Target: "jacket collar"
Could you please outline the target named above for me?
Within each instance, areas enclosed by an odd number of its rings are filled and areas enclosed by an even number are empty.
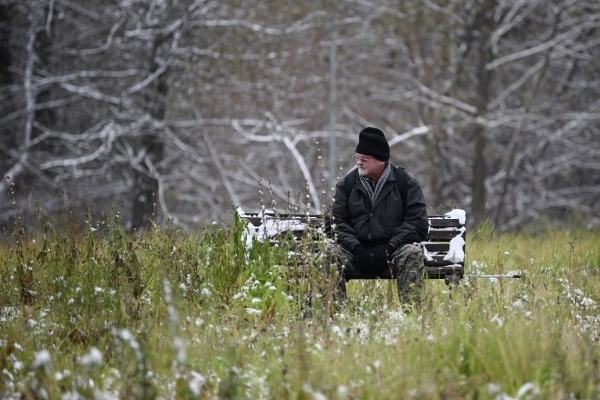
[[[397,176],[396,170],[397,166],[391,165],[392,169],[392,173],[390,173],[386,182],[393,182],[393,184],[386,184],[381,190],[373,206],[373,209],[381,202],[383,198],[387,196],[393,189],[396,184]],[[366,190],[360,182],[359,174],[357,172],[356,177],[354,184],[361,192],[366,197],[370,205],[370,200],[368,200],[368,194]]]

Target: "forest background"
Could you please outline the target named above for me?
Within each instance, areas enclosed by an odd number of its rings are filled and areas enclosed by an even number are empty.
[[[334,182],[353,167],[352,157],[360,129],[376,125],[385,132],[392,148],[392,162],[406,167],[421,182],[432,214],[456,207],[466,209],[470,225],[487,220],[501,232],[575,223],[592,228],[600,226],[600,65],[600,2],[576,0],[345,0],[299,1],[279,0],[0,0],[0,222],[10,220],[19,206],[21,218],[34,220],[39,212],[50,216],[67,207],[85,208],[91,203],[98,211],[118,210],[128,231],[147,228],[150,218],[162,224],[168,219],[188,230],[212,221],[231,221],[235,206],[250,211],[258,209],[265,192],[268,207],[288,208],[289,203],[321,212],[330,202]]]

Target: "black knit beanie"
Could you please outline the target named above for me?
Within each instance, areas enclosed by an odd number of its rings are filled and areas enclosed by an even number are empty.
[[[372,127],[366,127],[359,134],[359,141],[356,149],[356,153],[372,156],[381,161],[387,161],[390,157],[390,150],[389,145],[385,137],[383,132],[379,129]]]

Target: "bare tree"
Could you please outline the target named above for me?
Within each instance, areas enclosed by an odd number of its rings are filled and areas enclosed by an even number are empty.
[[[187,228],[212,220],[229,221],[232,207],[258,208],[263,200],[266,207],[324,209],[331,199],[331,183],[352,167],[351,157],[359,130],[368,124],[385,130],[392,147],[392,162],[404,165],[421,180],[433,212],[450,207],[465,208],[477,223],[488,220],[503,229],[516,229],[527,223],[578,213],[593,224],[599,223],[594,206],[600,194],[598,145],[599,69],[598,62],[600,5],[578,1],[408,0],[294,2],[122,1],[94,0],[84,7],[70,0],[1,0],[2,25],[0,72],[2,173],[23,188],[27,187],[47,213],[63,207],[65,186],[75,178],[94,203],[119,209],[130,229],[139,229],[167,217]],[[2,180],[0,196],[6,195],[9,180]]]
[[[429,175],[438,200],[451,198],[482,222],[485,218],[503,229],[513,229],[525,223],[553,215],[560,218],[570,209],[589,215],[591,200],[598,197],[598,181],[594,178],[599,158],[595,152],[599,140],[592,137],[596,118],[598,68],[595,56],[599,50],[597,37],[598,7],[584,2],[566,1],[483,2],[463,1],[446,2],[416,1],[411,4],[417,12],[404,12],[403,29],[388,39],[391,49],[400,61],[394,65],[404,72],[397,75],[402,93],[399,98],[418,102],[417,114],[426,126],[434,127],[428,132],[425,153],[435,166]],[[579,180],[583,169],[587,183],[584,190],[565,189]],[[564,148],[574,149],[570,157],[564,158]],[[548,174],[548,164],[561,166]],[[575,151],[576,144],[589,143]]]

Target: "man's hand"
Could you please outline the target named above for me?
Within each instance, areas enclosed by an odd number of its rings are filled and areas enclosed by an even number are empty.
[[[392,255],[396,249],[396,248],[389,243],[378,247],[370,262],[369,267],[369,272],[374,274],[378,274],[388,270],[388,263],[391,259]]]
[[[367,270],[370,264],[371,260],[371,254],[368,249],[361,245],[358,245],[352,249],[352,254],[354,255],[354,259],[355,267],[363,271]]]

